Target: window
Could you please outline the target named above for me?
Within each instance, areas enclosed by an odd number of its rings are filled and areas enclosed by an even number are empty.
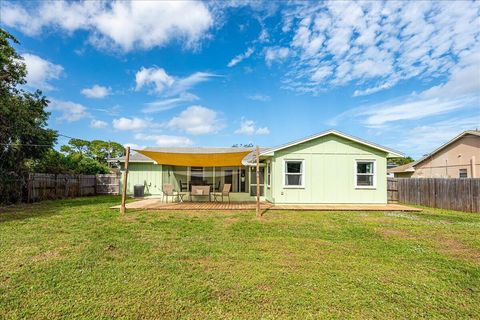
[[[256,170],[253,166],[251,169],[250,180],[250,195],[252,196],[256,196],[256,189],[257,185],[256,182]],[[260,167],[259,170],[259,178],[260,182],[259,186],[260,190],[260,196],[264,196],[264,177],[265,167]]]
[[[267,165],[267,187],[270,188],[271,180],[271,165],[270,161]]]
[[[304,187],[304,160],[285,160],[285,177],[284,186],[289,187]]]
[[[467,169],[459,169],[459,178],[468,178],[468,176]]]
[[[357,160],[356,163],[356,176],[355,174],[356,186],[358,188],[375,188],[375,161],[371,160]]]

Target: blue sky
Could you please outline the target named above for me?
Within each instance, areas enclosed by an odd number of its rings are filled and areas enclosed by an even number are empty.
[[[15,2],[1,1],[1,26],[20,39],[19,52],[24,56],[28,71],[28,88],[40,88],[51,101],[49,126],[66,135],[86,139],[108,139],[135,146],[228,146],[245,143],[273,146],[332,128],[396,149],[417,158],[464,130],[480,127],[480,4],[472,1],[440,2],[277,2],[140,2],[63,2]]]

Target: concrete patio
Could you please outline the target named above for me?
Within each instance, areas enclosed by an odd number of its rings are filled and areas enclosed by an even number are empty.
[[[126,205],[127,209],[167,210],[253,210],[257,207],[255,202],[182,202],[167,203],[163,202],[159,199],[144,199],[132,202]],[[399,204],[301,204],[273,204],[266,202],[261,202],[260,206],[262,210],[280,210],[323,211],[391,211],[418,212],[423,210]],[[113,209],[120,209],[119,205],[111,207]]]

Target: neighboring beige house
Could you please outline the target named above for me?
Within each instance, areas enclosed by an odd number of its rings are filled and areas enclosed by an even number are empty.
[[[480,131],[476,130],[470,130],[462,133],[424,157],[417,161],[390,169],[389,168],[388,173],[393,173],[395,177],[430,178],[467,178],[480,177]]]

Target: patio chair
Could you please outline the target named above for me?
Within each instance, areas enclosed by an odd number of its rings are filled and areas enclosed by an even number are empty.
[[[209,202],[211,199],[210,194],[211,196],[210,188],[212,187],[208,186],[192,186],[192,190],[190,196],[190,200],[193,201],[193,197],[205,196],[208,197]]]
[[[180,192],[187,192],[188,190],[188,184],[187,182],[183,182],[180,180],[179,179]]]
[[[164,198],[165,197],[167,204],[168,202],[168,197],[172,197],[172,201],[177,197],[178,199],[178,195],[173,189],[173,185],[171,184],[164,184],[162,190],[162,203]]]
[[[213,197],[214,197],[214,201],[217,201],[218,198],[221,198],[222,203],[224,199],[224,197],[228,197],[228,201],[230,204],[230,199],[229,195],[231,188],[231,184],[224,184],[223,189],[221,192],[216,192],[212,193]]]

